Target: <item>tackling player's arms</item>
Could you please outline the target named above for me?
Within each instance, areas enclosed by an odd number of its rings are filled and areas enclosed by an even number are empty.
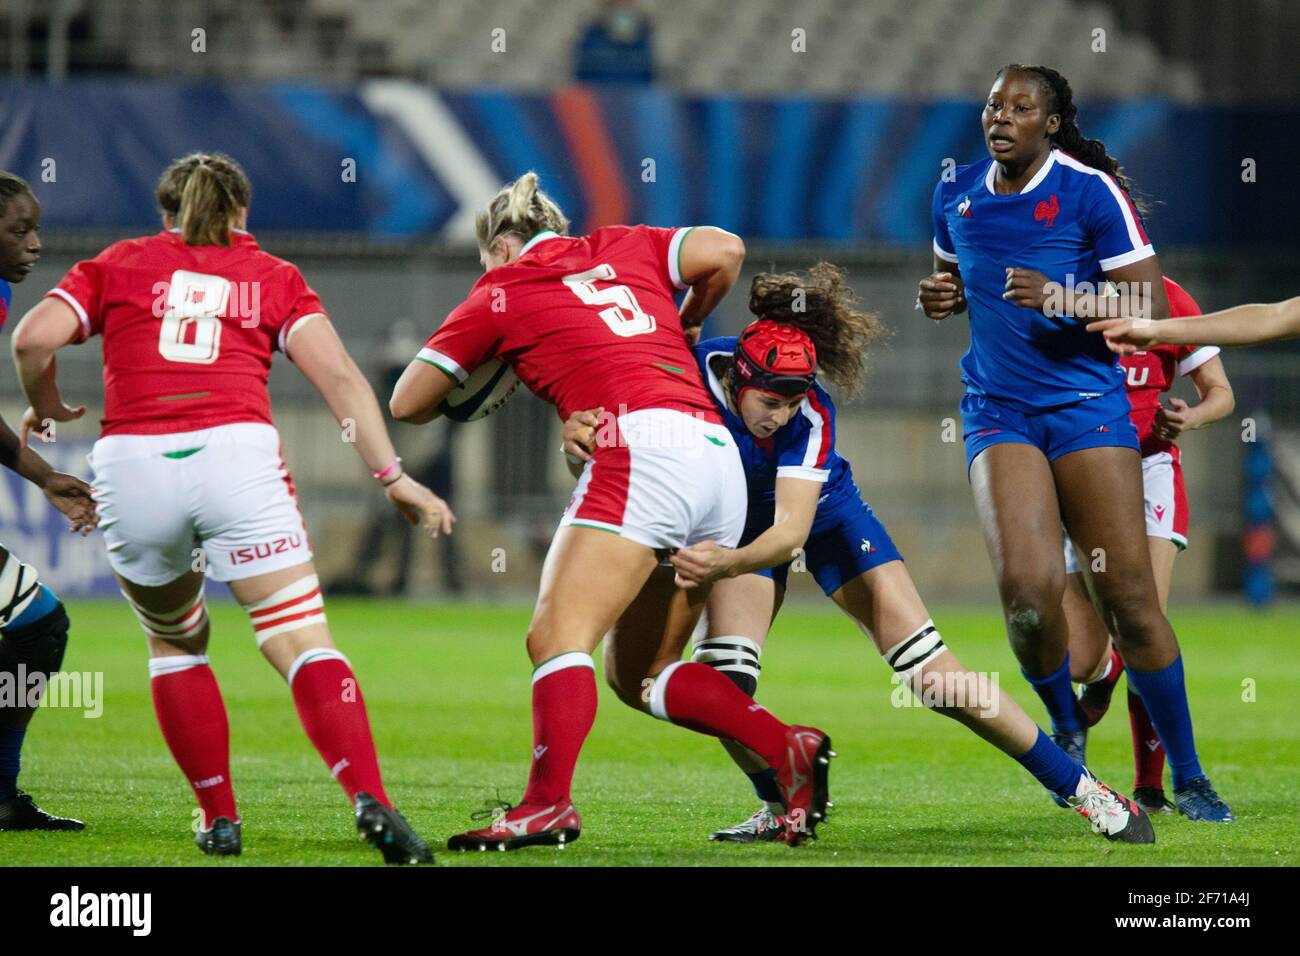
[[[773,524],[746,546],[734,549],[723,548],[711,541],[702,542],[678,551],[672,558],[678,587],[691,588],[719,579],[772,568],[790,561],[808,537],[824,487],[824,482],[802,478],[778,477],[775,484],[775,504]]]

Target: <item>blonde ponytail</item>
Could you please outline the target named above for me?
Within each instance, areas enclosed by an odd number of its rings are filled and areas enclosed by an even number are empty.
[[[525,242],[544,231],[551,231],[564,235],[568,233],[569,222],[555,202],[538,188],[538,178],[535,172],[529,171],[499,191],[476,218],[476,234],[480,247],[487,248],[500,236],[508,233],[516,235]]]

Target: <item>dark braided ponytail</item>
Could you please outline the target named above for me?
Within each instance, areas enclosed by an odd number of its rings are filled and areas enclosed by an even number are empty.
[[[1073,101],[1073,91],[1067,79],[1055,69],[1040,65],[1009,64],[998,71],[998,79],[1012,72],[1020,72],[1034,77],[1045,91],[1048,99],[1048,112],[1060,115],[1060,125],[1057,132],[1051,136],[1051,143],[1088,166],[1109,174],[1133,202],[1140,213],[1146,214],[1146,206],[1136,195],[1118,160],[1109,154],[1102,140],[1085,138],[1077,121],[1077,108]]]

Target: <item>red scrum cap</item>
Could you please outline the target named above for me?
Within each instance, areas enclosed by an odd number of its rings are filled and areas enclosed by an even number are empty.
[[[810,337],[803,331],[791,325],[768,320],[759,320],[750,324],[738,337],[728,382],[737,401],[748,387],[792,398],[807,392],[814,385],[816,370],[816,349]]]

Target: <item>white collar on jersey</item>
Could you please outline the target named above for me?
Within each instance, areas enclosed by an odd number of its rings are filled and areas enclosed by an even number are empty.
[[[1021,195],[1029,193],[1043,181],[1055,164],[1058,150],[1054,147],[1049,153],[1048,157],[1034,177],[1019,191]],[[997,166],[997,161],[990,162],[985,179],[985,184],[990,194],[998,195],[995,190],[995,181]]]
[[[712,358],[723,354],[729,356],[733,353],[719,351],[708,353],[705,357],[704,366],[706,373],[709,388],[724,411],[731,412],[725,397],[723,384],[712,368]]]
[[[552,230],[544,230],[533,237],[526,243],[522,247],[519,254],[521,257],[533,247],[537,244],[548,239],[561,238],[557,233]]]
[[[231,231],[238,234],[249,235],[251,234],[247,230],[235,227]],[[180,227],[173,227],[165,231],[172,233],[179,234],[181,231]]]

